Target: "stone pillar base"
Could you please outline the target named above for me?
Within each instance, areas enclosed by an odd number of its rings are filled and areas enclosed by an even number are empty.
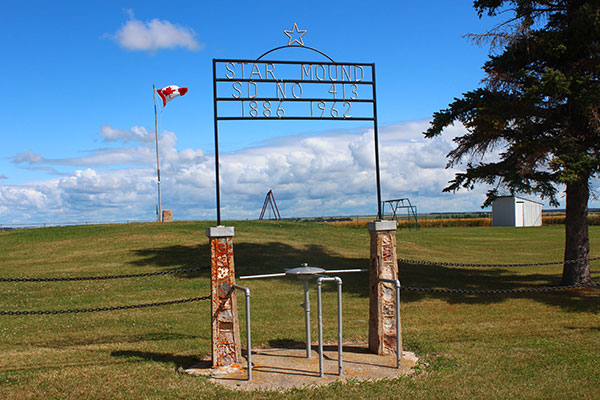
[[[395,354],[397,337],[395,329],[396,325],[395,306],[395,288],[393,284],[377,282],[379,278],[398,280],[398,269],[396,251],[396,221],[378,221],[368,223],[368,229],[370,233],[370,302],[369,325],[369,350],[376,354],[382,355]]]
[[[235,280],[233,249],[234,227],[219,226],[207,228],[206,233],[210,243],[211,271],[211,334],[212,364],[214,368],[233,366],[242,362],[236,295],[234,288]]]
[[[173,222],[173,217],[172,210],[162,210],[162,222]]]

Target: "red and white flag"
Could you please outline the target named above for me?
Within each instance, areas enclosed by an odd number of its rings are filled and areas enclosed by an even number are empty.
[[[181,88],[175,85],[170,85],[160,89],[156,90],[163,102],[163,107],[167,105],[165,104],[176,97],[185,95],[189,89],[185,87]]]

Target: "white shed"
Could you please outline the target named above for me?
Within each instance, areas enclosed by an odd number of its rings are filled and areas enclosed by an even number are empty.
[[[492,204],[492,226],[513,226],[517,227],[542,226],[542,208],[543,204],[538,202],[514,196],[498,197]]]

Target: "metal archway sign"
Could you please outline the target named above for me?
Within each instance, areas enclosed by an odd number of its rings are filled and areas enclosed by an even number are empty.
[[[373,121],[378,213],[377,220],[382,219],[377,115],[375,69],[375,63],[336,62],[323,52],[304,45],[302,38],[307,30],[299,30],[295,23],[291,31],[283,31],[289,38],[288,45],[275,48],[266,52],[255,60],[235,59],[213,59],[213,86],[217,225],[221,225],[218,133],[219,121],[246,120],[306,120]],[[267,60],[262,57],[278,50],[292,47],[306,49],[320,54],[330,61],[325,62],[317,61],[309,61]],[[293,34],[301,34],[295,39]]]

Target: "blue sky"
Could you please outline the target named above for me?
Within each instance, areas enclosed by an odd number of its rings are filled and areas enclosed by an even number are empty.
[[[451,148],[451,139],[462,131],[460,127],[451,128],[442,138],[424,141],[421,134],[434,112],[446,106],[455,96],[479,86],[488,49],[472,45],[462,35],[487,31],[495,21],[478,18],[469,1],[400,2],[396,1],[196,2],[132,1],[126,2],[16,1],[3,3],[2,7],[0,80],[5,93],[0,97],[0,128],[3,140],[0,150],[0,223],[130,220],[151,220],[155,218],[156,186],[152,84],[187,86],[189,93],[170,102],[159,114],[163,209],[172,209],[176,219],[215,219],[212,66],[212,58],[254,59],[269,49],[288,44],[283,31],[292,29],[294,22],[305,31],[304,44],[324,52],[336,61],[375,63],[382,166],[383,199],[410,197],[421,212],[478,210],[486,189],[482,187],[472,192],[440,193],[454,172],[445,168],[445,155]],[[223,218],[257,218],[266,192],[272,188],[284,216],[371,214],[376,211],[371,128],[367,122],[306,122],[220,122]],[[301,60],[315,57],[299,50],[283,56]]]

